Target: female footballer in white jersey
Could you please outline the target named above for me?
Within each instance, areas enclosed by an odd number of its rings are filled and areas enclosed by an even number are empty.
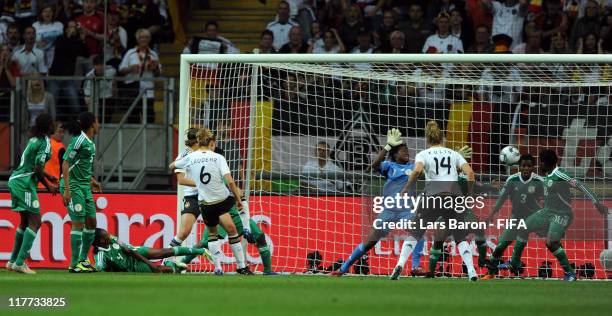
[[[401,193],[406,193],[411,186],[415,183],[421,173],[425,173],[425,197],[436,196],[445,197],[449,196],[456,197],[462,194],[461,188],[458,182],[460,170],[468,177],[468,196],[472,193],[471,185],[475,179],[474,172],[463,156],[454,150],[447,148],[442,145],[443,134],[435,120],[427,123],[425,132],[428,148],[418,153],[415,158],[415,167]],[[448,219],[454,219],[463,223],[463,212],[452,203],[454,207],[443,207],[442,203],[436,202],[432,203],[428,202],[427,206],[421,206],[417,211],[417,217],[425,225],[431,225],[435,222],[445,222],[448,229]],[[444,242],[449,235],[449,231],[441,226],[432,226],[437,228],[434,237],[434,242],[430,251],[429,276],[433,277],[437,263],[441,255]],[[474,266],[470,246],[467,241],[463,241],[458,244],[459,252],[468,269],[469,279],[475,282],[478,278]],[[465,238],[465,233],[454,231],[457,239]],[[437,201],[433,199],[429,201]]]
[[[234,206],[238,209],[242,208],[241,198],[242,192],[236,185],[231,175],[226,159],[221,155],[214,152],[216,141],[214,134],[208,128],[201,128],[197,134],[197,138],[200,148],[170,165],[170,169],[183,169],[188,171],[187,177],[195,181],[198,192],[198,200],[200,204],[200,210],[204,221],[209,230],[209,250],[215,255],[220,252],[220,242],[217,236],[217,224],[221,225],[227,233],[231,249],[237,262],[237,274],[253,274],[246,265],[245,257],[240,237],[231,217],[228,213]],[[233,196],[229,195],[231,190]]]

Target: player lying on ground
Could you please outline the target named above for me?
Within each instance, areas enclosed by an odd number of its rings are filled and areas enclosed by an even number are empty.
[[[589,198],[602,215],[606,216],[608,212],[608,207],[601,203],[597,196],[581,182],[574,178],[566,171],[557,166],[558,158],[556,153],[552,150],[547,149],[542,151],[539,156],[540,171],[545,174],[544,181],[545,190],[544,201],[544,208],[530,215],[525,222],[527,228],[519,231],[510,263],[499,267],[514,270],[520,269],[522,253],[526,245],[530,232],[546,233],[546,245],[549,251],[557,258],[565,273],[564,280],[569,281],[576,281],[576,274],[570,264],[566,253],[561,244],[561,240],[573,220],[572,201],[572,195],[571,188],[577,188]]]
[[[459,183],[459,170],[467,176],[466,192],[469,197],[473,194],[474,173],[468,162],[457,152],[442,145],[442,132],[435,121],[431,121],[427,124],[425,132],[428,148],[418,153],[415,158],[415,166],[400,194],[409,194],[421,173],[425,173],[425,196],[438,196],[444,198],[449,196],[454,197],[462,194]],[[454,235],[455,240],[462,240],[458,245],[459,252],[467,268],[470,281],[478,280],[469,243],[464,239],[467,235],[467,231],[452,231],[440,228],[434,230],[434,241],[430,250],[429,277],[434,277],[437,263],[441,255],[444,242],[450,235]],[[441,221],[448,223],[450,219],[455,219],[459,222],[470,220],[465,217],[471,212],[459,212],[453,207],[445,207],[441,205],[434,206],[428,205],[428,207],[421,206],[417,211],[416,221],[421,221],[426,225],[432,224]]]
[[[20,214],[20,223],[16,231],[13,247],[10,257],[6,264],[6,270],[29,274],[36,274],[26,265],[25,261],[28,256],[41,224],[40,205],[37,195],[37,185],[39,181],[54,195],[57,191],[57,186],[51,183],[58,181],[44,172],[44,166],[51,156],[51,149],[49,136],[55,131],[52,117],[48,114],[41,114],[35,119],[35,123],[29,131],[30,137],[22,154],[20,164],[12,173],[9,179],[8,186],[11,197],[11,209]]]
[[[62,177],[60,181],[60,190],[64,204],[67,208],[71,223],[70,243],[71,247],[71,261],[67,271],[74,273],[89,272],[96,271],[89,261],[88,257],[94,237],[96,226],[96,210],[92,192],[101,192],[101,186],[93,176],[93,165],[96,149],[92,138],[99,131],[99,122],[92,112],[84,112],[79,115],[77,120],[63,124],[65,128],[73,136],[63,158],[62,169]]]
[[[497,201],[491,212],[487,218],[489,224],[502,207],[506,199],[510,199],[512,207],[510,215],[510,219],[523,220],[538,210],[542,208],[540,204],[544,194],[544,185],[543,178],[535,173],[535,158],[529,154],[525,154],[520,157],[519,164],[519,172],[508,177]],[[497,246],[492,253],[487,275],[482,278],[484,280],[494,279],[498,271],[497,267],[500,263],[505,250],[516,238],[519,230],[515,228],[506,228],[500,236],[498,242]]]
[[[214,134],[206,128],[202,128],[197,132],[197,137],[200,148],[170,165],[170,169],[183,169],[188,170],[188,177],[195,180],[198,191],[198,199],[203,219],[210,233],[208,245],[211,252],[215,255],[221,252],[218,234],[217,225],[221,225],[227,233],[231,249],[237,262],[237,273],[249,275],[253,274],[246,264],[244,250],[241,243],[241,238],[231,217],[228,213],[232,208],[241,209],[243,206],[241,202],[242,193],[233,180],[226,160],[222,155],[215,153],[216,141]],[[228,187],[232,190],[233,196],[231,196]]]
[[[380,172],[386,179],[383,189],[383,197],[394,197],[401,191],[408,179],[408,176],[414,167],[414,163],[411,163],[407,146],[402,142],[400,130],[395,129],[388,130],[387,144],[378,154],[372,165],[372,169]],[[348,272],[351,266],[373,247],[391,231],[385,227],[381,229],[372,228],[365,241],[361,243],[355,248],[350,256],[342,265],[338,271],[333,271],[330,275],[340,276]],[[420,257],[423,246],[423,241],[420,235],[416,238],[412,236],[407,237],[403,244],[398,263],[391,276],[391,280],[397,280],[401,273],[404,265],[408,258],[415,249],[419,248],[415,255]],[[385,208],[377,217],[384,223],[389,223],[398,222],[411,219],[414,215],[410,208]],[[413,267],[418,267],[420,262],[413,262]],[[412,186],[411,194],[415,193]],[[388,156],[388,160],[384,159]],[[420,242],[416,241],[420,238]]]
[[[96,267],[99,271],[114,272],[175,273],[179,272],[185,268],[185,265],[178,265],[171,261],[167,261],[165,266],[157,265],[149,260],[162,259],[174,256],[187,255],[203,255],[209,260],[213,260],[208,250],[201,248],[179,247],[165,248],[135,247],[128,244],[123,244],[119,243],[116,237],[111,235],[104,229],[97,228],[95,231],[95,237],[93,243],[96,262]]]

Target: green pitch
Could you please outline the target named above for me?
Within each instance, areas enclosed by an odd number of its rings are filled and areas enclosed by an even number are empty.
[[[110,273],[76,275],[61,271],[38,270],[38,275],[32,276],[0,271],[0,278],[0,315],[20,314],[110,316],[121,315],[163,315],[168,316],[196,314],[201,315],[379,315],[511,315],[603,315],[612,310],[612,282],[579,281],[572,283],[548,280],[500,280],[471,283],[464,279],[416,279],[407,277],[394,282],[382,277],[351,277],[333,278],[325,276],[244,276],[226,275],[221,277],[195,274],[177,275]],[[68,306],[50,313],[49,309],[28,309],[6,308],[7,296],[39,296],[67,297]]]

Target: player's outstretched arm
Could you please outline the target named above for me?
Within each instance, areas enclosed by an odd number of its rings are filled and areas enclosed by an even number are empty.
[[[382,150],[380,150],[374,161],[371,166],[373,170],[380,171],[380,166],[382,162],[385,158],[387,154],[393,147],[401,145],[404,142],[401,138],[402,134],[398,129],[394,128],[387,131],[387,143]]]
[[[564,179],[567,181],[573,186],[577,188],[587,196],[592,202],[596,208],[598,212],[602,214],[602,215],[606,215],[608,212],[608,207],[602,203],[596,194],[589,188],[583,183],[579,180],[575,178],[571,178],[567,179]]]
[[[422,172],[423,172],[424,166],[423,162],[416,162],[415,167],[410,176],[407,183],[405,185],[400,193],[400,195],[404,195],[408,192],[410,187],[414,184]]]

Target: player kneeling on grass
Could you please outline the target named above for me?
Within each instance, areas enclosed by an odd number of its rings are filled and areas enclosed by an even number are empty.
[[[253,274],[246,265],[244,250],[241,243],[241,238],[229,213],[235,207],[237,211],[243,207],[241,201],[242,193],[233,180],[226,160],[222,155],[215,153],[216,141],[214,134],[206,128],[201,128],[196,135],[200,148],[170,165],[170,169],[181,169],[188,170],[188,178],[195,180],[198,191],[198,200],[200,204],[200,210],[204,221],[209,231],[209,237],[208,246],[213,255],[221,252],[217,224],[221,225],[227,233],[231,249],[237,262],[237,273],[249,275]],[[233,196],[231,196],[228,187],[232,190]]]
[[[409,161],[409,154],[408,149],[401,139],[401,134],[399,130],[395,129],[388,130],[387,144],[379,153],[372,165],[372,170],[377,170],[387,179],[383,189],[383,197],[394,197],[401,191],[408,179],[408,176],[415,165]],[[351,255],[342,265],[338,271],[333,271],[331,275],[336,276],[340,276],[348,272],[353,263],[359,259],[372,248],[373,248],[380,239],[385,237],[390,231],[386,226],[381,229],[374,228],[369,234],[366,240],[357,246]],[[403,244],[398,263],[391,276],[391,280],[397,280],[401,273],[404,265],[411,253],[419,257],[423,247],[423,238],[417,243],[417,238],[410,236],[406,238]],[[411,219],[415,215],[411,212],[411,208],[385,208],[380,214],[378,218],[382,224],[393,223]],[[413,260],[413,267],[418,267],[420,262]],[[384,160],[387,155],[390,160]],[[413,187],[411,191],[411,194],[415,192]]]
[[[44,172],[44,166],[51,156],[51,149],[49,135],[53,133],[54,127],[52,117],[48,114],[40,114],[35,121],[35,125],[31,127],[29,140],[23,152],[19,166],[12,173],[9,179],[8,186],[11,197],[11,209],[20,214],[20,224],[16,231],[13,249],[6,265],[6,270],[29,274],[36,274],[25,263],[33,244],[41,224],[40,205],[37,195],[37,185],[39,181],[54,195],[57,191],[57,186],[48,183],[58,181]]]
[[[520,157],[519,162],[519,172],[510,176],[502,189],[494,207],[487,219],[487,223],[491,223],[495,215],[502,207],[506,199],[510,198],[512,207],[510,218],[517,220],[523,220],[541,208],[540,201],[544,195],[544,185],[543,178],[534,173],[535,169],[535,158],[529,154],[525,154]],[[493,279],[498,270],[497,266],[501,263],[502,256],[507,248],[516,238],[520,230],[516,228],[506,228],[501,235],[497,246],[492,253],[487,275],[481,279],[486,280]]]
[[[527,228],[519,231],[510,263],[501,265],[498,267],[519,270],[521,263],[521,256],[531,232],[546,232],[546,245],[548,249],[559,261],[565,273],[564,280],[569,281],[576,281],[576,275],[561,244],[561,240],[573,219],[571,188],[576,188],[586,194],[601,214],[607,216],[608,208],[600,202],[596,195],[582,183],[557,166],[558,157],[554,151],[546,149],[542,151],[539,156],[540,171],[545,174],[544,181],[544,208],[530,215],[525,222]]]
[[[150,261],[152,259],[162,259],[174,256],[187,255],[205,255],[207,259],[212,260],[210,253],[206,249],[200,248],[181,247],[163,248],[135,247],[128,244],[123,244],[119,243],[116,237],[111,235],[104,229],[96,228],[93,244],[96,261],[96,269],[100,271],[113,272],[170,273],[177,273],[185,268],[185,264],[177,264],[171,261],[167,261],[164,266],[157,265]]]

